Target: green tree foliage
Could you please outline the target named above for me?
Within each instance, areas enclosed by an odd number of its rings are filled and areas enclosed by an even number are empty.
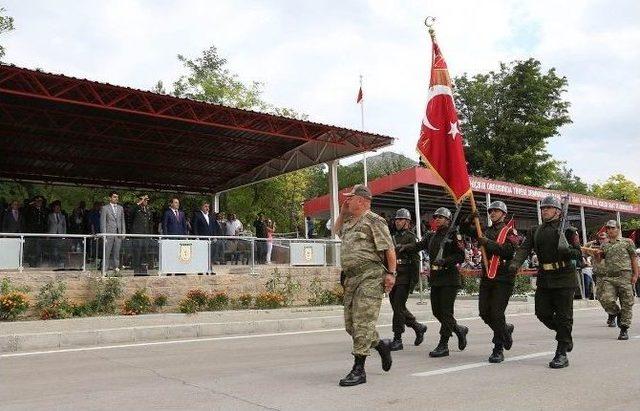
[[[602,184],[594,184],[592,187],[592,194],[601,198],[623,201],[633,203],[640,203],[640,186],[628,179],[623,174],[618,174],[610,177]]]
[[[13,17],[7,16],[5,9],[0,7],[0,35],[7,32],[14,30],[14,21]],[[0,60],[5,54],[5,49],[0,43]]]
[[[573,170],[564,166],[560,167],[552,177],[552,182],[548,184],[548,188],[556,190],[582,194],[589,194],[589,188],[588,184],[582,181],[580,177],[574,175]]]
[[[559,135],[559,127],[571,122],[568,112],[569,103],[562,98],[568,83],[566,77],[559,77],[553,68],[545,72],[537,60],[530,59],[507,64],[502,63],[499,70],[470,77],[466,74],[455,79],[455,99],[459,106],[459,115],[467,146],[465,150],[470,172],[479,176],[536,186],[544,186],[551,182],[558,168],[558,164],[547,151],[547,139]]]

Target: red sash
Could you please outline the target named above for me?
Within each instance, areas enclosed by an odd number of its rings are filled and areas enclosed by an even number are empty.
[[[487,275],[489,279],[494,279],[497,273],[498,268],[500,261],[499,255],[493,255],[490,261],[489,267],[487,271]],[[502,228],[496,240],[499,246],[505,243],[508,232],[513,228],[514,224],[513,218]]]

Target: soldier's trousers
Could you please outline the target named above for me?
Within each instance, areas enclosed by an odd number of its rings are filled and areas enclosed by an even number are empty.
[[[493,330],[493,337],[492,341],[494,345],[503,347],[506,336],[506,324],[505,311],[514,288],[513,284],[491,280],[484,278],[480,282],[479,297],[479,313],[484,322]]]
[[[393,311],[392,330],[395,335],[402,334],[405,330],[405,325],[413,328],[417,324],[415,316],[407,309],[406,305],[411,289],[410,284],[396,284],[389,294],[389,298]]]
[[[345,330],[352,337],[353,343],[352,354],[357,355],[369,355],[370,349],[378,344],[379,336],[375,328],[379,314],[383,296],[383,271],[381,267],[374,267],[352,276],[346,277],[344,287],[344,314]]]
[[[631,273],[629,272],[617,277],[601,277],[597,287],[597,298],[607,313],[611,315],[616,315],[620,314],[620,323],[617,325],[630,328],[632,317],[632,311],[634,302],[633,287],[631,283]],[[620,306],[615,302],[620,299]]]
[[[431,305],[433,314],[440,323],[441,324],[440,331],[441,337],[450,337],[457,324],[457,323],[454,317],[454,307],[455,301],[458,291],[458,287],[454,286],[431,286],[430,297]]]
[[[573,343],[571,335],[573,322],[573,300],[575,292],[575,287],[557,288],[549,288],[537,287],[535,295],[535,313],[537,318],[546,326],[550,329],[556,331],[556,341],[569,344]]]

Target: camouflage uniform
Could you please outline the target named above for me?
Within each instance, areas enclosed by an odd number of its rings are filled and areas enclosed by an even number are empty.
[[[353,355],[369,355],[370,348],[376,346],[380,340],[375,328],[378,318],[384,291],[383,285],[385,270],[382,262],[385,250],[394,248],[386,220],[369,210],[358,219],[351,217],[345,221],[339,233],[342,240],[341,265],[346,277],[344,287],[344,318],[346,331],[353,338]]]
[[[611,240],[603,246],[604,270],[599,272],[599,282],[597,288],[597,297],[606,312],[611,315],[620,315],[618,325],[622,328],[629,328],[632,317],[632,308],[634,303],[633,286],[631,283],[632,276],[631,259],[635,257],[635,250],[633,244],[629,239],[619,238],[615,240]],[[618,298],[621,302],[619,307],[616,302]]]

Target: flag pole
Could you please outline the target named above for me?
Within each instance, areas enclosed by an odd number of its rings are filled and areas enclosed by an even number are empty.
[[[363,153],[364,185],[368,187],[367,157],[366,152],[366,151]],[[361,131],[363,132],[365,131],[364,126],[364,97],[360,100],[361,112]],[[363,82],[363,77],[361,73],[359,77],[360,81],[360,90],[362,90]]]
[[[476,202],[474,196],[473,191],[471,191],[470,196],[470,202],[472,214],[474,215],[474,222],[478,237],[484,237],[478,214]],[[488,259],[485,247],[483,244],[480,248],[483,262],[486,269],[488,272],[489,266]]]

